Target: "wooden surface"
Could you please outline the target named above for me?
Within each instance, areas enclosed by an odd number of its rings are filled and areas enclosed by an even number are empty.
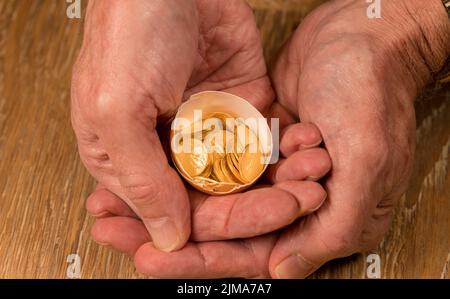
[[[90,228],[93,222],[85,212],[84,201],[95,185],[79,160],[69,118],[69,90],[71,67],[81,42],[83,21],[65,18],[66,1],[46,0],[35,1],[9,0],[0,2],[0,278],[66,278],[67,255],[75,253],[81,257],[81,277],[86,278],[121,278],[138,277],[129,257],[97,245],[90,238]],[[448,161],[450,146],[450,91],[447,87],[440,94],[417,103],[417,156],[411,187],[399,203],[391,229],[380,246],[371,253],[379,254],[381,263],[381,277],[412,278],[448,278],[450,274],[450,178]],[[278,1],[252,0],[265,42],[266,56],[270,58],[307,11],[318,1]],[[366,276],[366,257],[369,252],[326,264],[314,277],[341,277],[362,278]]]

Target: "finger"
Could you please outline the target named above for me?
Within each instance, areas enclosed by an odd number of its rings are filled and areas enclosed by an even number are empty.
[[[273,253],[271,255],[269,267],[273,278],[305,278],[318,269],[321,265],[327,261],[344,255],[340,248],[336,247],[328,247],[329,241],[323,242],[322,239],[330,236],[326,228],[320,228],[317,217],[313,213],[290,228],[282,235],[277,243]]]
[[[276,164],[269,166],[266,176],[272,183],[291,180],[308,180],[317,181],[328,173],[331,168],[331,160],[327,151],[321,148],[314,148],[297,151],[291,155],[286,159],[281,160]]]
[[[129,200],[128,204],[135,207],[138,214],[143,221],[151,236],[156,247],[165,251],[171,251],[181,248],[189,238],[190,232],[190,213],[188,197],[184,186],[179,176],[169,165],[155,129],[155,124],[152,120],[156,119],[156,108],[146,107],[146,111],[138,110],[142,106],[135,103],[131,105],[125,101],[105,98],[100,101],[102,106],[100,110],[99,117],[97,124],[99,136],[106,148],[118,177],[120,189],[111,191]]]
[[[322,142],[322,138],[319,129],[314,125],[310,123],[297,123],[284,128],[280,137],[280,151],[284,157],[288,157],[294,153],[301,149],[316,147]]]
[[[136,253],[134,260],[137,271],[145,275],[161,278],[222,278],[233,277],[256,278],[268,277],[268,259],[270,252],[275,240],[275,236],[268,235],[251,239],[235,241],[221,241],[194,243],[190,242],[180,250],[168,253],[159,250],[153,247],[151,243],[144,244]]]
[[[287,109],[283,106],[277,101],[272,104],[272,105],[269,110],[266,117],[269,119],[277,119],[279,123],[279,129],[283,131],[285,128],[289,126],[299,122],[298,115],[293,114]],[[273,135],[280,132],[272,132]]]
[[[302,219],[291,226],[280,236],[271,254],[269,266],[272,277],[281,278],[304,278],[311,274],[327,261],[337,258],[348,256],[359,250],[358,248],[361,241],[359,238],[362,233],[364,218],[370,216],[363,210],[367,208],[334,201],[330,199],[316,212]]]
[[[268,77],[264,76],[255,80],[230,88],[223,90],[224,91],[236,95],[245,99],[249,102],[264,115],[267,114],[273,102],[275,96]]]
[[[308,181],[289,181],[279,183],[271,187],[264,187],[241,193],[224,196],[201,197],[192,201],[193,215],[192,226],[193,224],[192,239],[197,241],[230,239],[251,237],[274,231],[290,224],[299,217],[310,213],[318,209],[326,198],[326,193],[320,184]]]
[[[300,182],[291,181],[279,183],[273,188],[264,187],[236,195],[211,197],[198,191],[191,190],[190,195],[192,203],[193,225],[192,240],[198,241],[213,240],[219,240],[248,237],[254,236],[270,232],[290,224],[299,217],[310,213],[318,209],[326,198],[326,194],[321,185],[313,182]],[[127,216],[122,213],[132,212],[130,208],[123,210],[123,200],[111,193],[107,195],[108,201],[104,201],[102,197],[96,197],[95,193],[90,196],[91,206],[96,206],[98,210],[109,210],[114,216]],[[102,194],[109,191],[103,189]]]
[[[86,202],[86,208],[89,214],[96,218],[100,218],[114,216],[122,216],[126,217],[139,218],[136,214],[123,200],[113,193],[103,187],[104,186],[99,185],[96,189],[88,198]]]
[[[152,240],[151,239],[143,223],[139,220],[127,217],[108,217],[110,218],[97,219],[92,228],[91,233],[93,240],[102,245],[110,246],[117,250],[125,253],[133,257],[139,247],[148,242]]]

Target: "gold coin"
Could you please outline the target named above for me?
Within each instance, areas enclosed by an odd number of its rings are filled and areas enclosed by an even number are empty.
[[[255,144],[259,143],[258,139],[254,132],[246,125],[244,123],[240,122],[235,127],[234,137],[236,141],[235,142],[235,152],[239,154],[242,154],[245,150],[245,148],[248,144],[255,143]]]
[[[239,169],[239,161],[242,155],[243,154],[234,153],[230,154],[232,155],[231,158],[234,166],[238,169]]]
[[[209,194],[228,193],[241,186],[251,183],[262,173],[264,166],[261,161],[262,153],[257,135],[241,119],[237,119],[228,113],[214,112],[208,114],[202,119],[194,122],[188,127],[182,129],[182,136],[176,147],[183,148],[182,152],[172,151],[173,158],[178,169],[185,174],[185,178],[196,188]]]
[[[232,172],[228,166],[226,158],[222,158],[220,164],[221,170],[223,174],[225,179],[224,182],[231,183],[239,183],[237,179],[238,178],[235,178]]]
[[[209,178],[215,181],[219,182],[219,180],[215,174],[213,170],[214,170],[212,166],[212,169],[211,167],[212,171],[210,175],[209,174]]]
[[[204,143],[209,153],[214,153],[220,156],[220,158],[224,157],[226,152],[231,152],[232,150],[233,134],[228,131],[224,130],[220,130],[216,131],[212,131],[207,134],[204,139]]]
[[[216,119],[220,121],[221,127],[218,129],[223,129],[228,131],[233,132],[235,124],[235,117],[227,113],[219,112],[215,112],[208,114],[209,115],[205,118],[205,122],[206,121],[210,119]]]
[[[175,161],[182,170],[191,178],[199,175],[203,173],[210,163],[208,154],[206,148],[200,140],[192,139],[191,142],[191,150],[186,151],[182,151],[179,153],[174,154]]]
[[[215,159],[213,163],[213,171],[214,175],[218,180],[220,182],[224,182],[227,180],[222,172],[221,163],[221,159]]]
[[[233,161],[234,154],[228,154],[226,157],[228,167],[236,181],[240,183],[244,183],[244,181],[241,177],[238,168],[238,164]]]
[[[208,161],[208,165],[204,171],[198,176],[196,177],[210,177],[212,172],[213,167],[212,165],[212,161],[214,160],[209,159]]]
[[[245,183],[249,183],[256,179],[261,173],[264,168],[264,164],[261,163],[261,153],[258,147],[258,151],[254,152],[252,150],[252,144],[248,144],[239,162],[239,172],[241,177]]]

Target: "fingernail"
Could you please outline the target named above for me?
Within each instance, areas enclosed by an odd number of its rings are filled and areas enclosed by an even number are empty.
[[[174,250],[178,245],[180,239],[175,225],[172,220],[167,217],[163,217],[159,218],[151,219],[146,219],[145,222],[147,229],[148,229],[155,247],[161,250],[166,252],[170,252]]]
[[[92,217],[97,218],[103,218],[107,216],[111,215],[108,211],[104,211],[96,214],[90,214]]]
[[[310,274],[314,269],[314,265],[305,260],[300,254],[295,254],[288,257],[281,262],[275,269],[275,273],[278,278],[304,278]]]
[[[97,244],[101,246],[110,247],[110,244],[109,243],[96,241],[94,240]]]
[[[310,213],[317,211],[321,206],[322,208],[322,206],[326,199],[326,196],[320,203],[320,204],[315,207],[308,210],[309,214]]]
[[[314,144],[300,144],[299,147],[300,150],[305,149],[313,148],[318,146],[323,142],[321,141],[318,142]]]

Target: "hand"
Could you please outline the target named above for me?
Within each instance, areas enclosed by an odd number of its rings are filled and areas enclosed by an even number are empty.
[[[266,277],[270,274],[274,277],[304,277],[315,270],[325,261],[373,246],[381,237],[388,226],[392,204],[405,187],[411,163],[414,126],[412,100],[427,78],[427,66],[434,70],[438,69],[448,45],[436,44],[433,52],[419,60],[420,49],[415,45],[422,45],[424,36],[416,35],[417,25],[402,27],[412,31],[401,33],[386,29],[385,21],[368,26],[361,5],[345,3],[345,9],[335,2],[321,7],[308,17],[285,48],[277,65],[274,76],[279,99],[284,108],[306,120],[314,121],[324,133],[325,144],[330,151],[334,165],[333,172],[327,183],[330,201],[315,213],[294,224],[277,240],[277,233],[239,241],[208,242],[194,243],[174,253],[163,253],[153,248],[140,221],[125,217],[131,213],[113,193],[98,191],[88,200],[88,211],[110,210],[109,217],[97,220],[92,232],[94,239],[135,256],[136,267],[145,274],[161,277]],[[288,133],[281,141],[284,154],[290,159],[295,155]],[[428,7],[433,20],[443,19],[443,12],[431,13],[438,6]],[[390,3],[385,12],[390,12],[388,21],[395,22],[391,15],[400,12]],[[438,33],[439,26],[430,26],[423,32],[429,35]],[[404,65],[405,50],[410,59],[417,62],[415,66]],[[442,41],[448,41],[448,30],[444,31]],[[409,40],[404,49],[397,49],[398,45]],[[276,178],[281,167],[272,172],[272,178]],[[393,34],[384,36],[378,33],[389,31]],[[357,19],[364,26],[354,26]],[[285,130],[295,132],[295,125]],[[400,33],[400,40],[391,39]],[[277,105],[277,111],[284,110]],[[394,23],[396,29],[401,24]]]
[[[297,113],[302,121],[311,122],[318,126],[332,161],[333,169],[326,181],[328,199],[320,209],[290,227],[277,241],[271,254],[270,263],[271,274],[276,277],[293,278],[306,277],[327,261],[370,249],[377,245],[389,227],[394,204],[406,189],[412,166],[415,141],[415,121],[413,101],[432,73],[438,72],[449,52],[450,46],[448,18],[440,1],[407,1],[407,5],[401,1],[383,1],[382,20],[369,20],[364,13],[367,5],[364,1],[333,1],[324,5],[314,12],[305,20],[284,49],[275,68],[273,79],[278,101],[292,113]]]
[[[98,244],[110,246],[134,257],[137,270],[145,275],[162,278],[177,278],[250,277],[270,277],[268,264],[271,250],[279,234],[274,233],[259,237],[222,241],[190,242],[177,252],[165,253],[155,248],[141,220],[118,196],[98,185],[97,190],[89,197],[86,204],[88,212],[97,218],[92,230],[92,237]],[[322,142],[317,127],[307,124],[295,124],[284,129],[280,146],[281,152],[290,154],[289,159],[282,159],[278,165],[271,167],[269,175],[274,183],[273,188],[261,188],[248,192],[254,196],[243,199],[244,194],[233,195],[243,200],[236,200],[231,210],[221,202],[225,197],[212,197],[198,201],[192,201],[193,241],[215,239],[217,235],[225,236],[240,235],[253,231],[265,223],[275,223],[285,218],[285,211],[289,211],[293,208],[277,190],[292,189],[296,191],[294,197],[298,198],[298,215],[308,214],[320,207],[325,198],[326,194],[316,182],[306,180],[321,177],[330,167],[329,157],[324,150],[315,146]],[[274,198],[277,202],[270,202],[265,198]]]
[[[77,136],[80,156],[89,171],[103,187],[120,197],[144,223],[151,236],[154,246],[164,251],[170,251],[181,248],[189,238],[191,225],[191,209],[196,216],[192,224],[194,240],[213,240],[255,236],[286,226],[322,203],[324,195],[322,187],[314,182],[299,182],[256,189],[240,194],[209,199],[198,192],[186,190],[178,174],[170,167],[162,145],[165,140],[164,129],[182,101],[191,94],[203,90],[224,90],[244,97],[266,115],[272,111],[273,92],[267,75],[258,33],[250,8],[242,1],[199,0],[195,1],[105,1],[97,0],[89,2],[83,47],[74,70],[72,90],[72,123]],[[301,175],[320,177],[328,171],[330,165],[320,164],[305,170]],[[309,158],[330,160],[321,150],[309,152]],[[313,140],[306,138],[301,142],[317,143],[318,133],[312,133]],[[296,159],[306,159],[300,155]]]

